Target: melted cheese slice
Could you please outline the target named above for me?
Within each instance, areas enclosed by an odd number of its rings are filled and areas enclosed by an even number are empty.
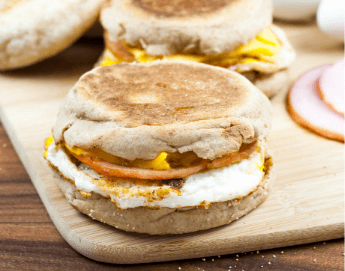
[[[177,54],[165,56],[151,56],[146,53],[144,49],[132,47],[127,44],[123,41],[123,44],[126,50],[134,57],[135,61],[142,62],[149,62],[162,59],[171,60],[178,60],[198,62],[228,68],[237,64],[256,63],[254,62],[277,63],[277,56],[282,47],[282,43],[275,35],[270,28],[266,28],[258,34],[255,38],[244,45],[241,45],[231,52],[214,56],[210,56],[190,54]],[[124,62],[124,60],[114,55],[109,55],[101,62],[100,66],[105,66]],[[245,72],[239,67],[235,67],[236,70],[240,72]]]

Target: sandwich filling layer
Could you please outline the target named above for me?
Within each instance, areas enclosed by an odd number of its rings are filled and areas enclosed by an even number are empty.
[[[203,207],[207,208],[211,203],[226,201],[246,196],[255,190],[263,179],[265,167],[265,151],[262,145],[258,148],[245,159],[237,163],[232,164],[220,168],[203,171],[182,179],[158,180],[144,180],[129,178],[109,177],[98,173],[87,165],[74,159],[62,148],[57,147],[53,141],[48,146],[45,156],[49,163],[61,173],[65,178],[73,183],[83,196],[91,196],[91,192],[99,194],[106,198],[110,198],[118,208],[123,209],[139,207],[158,208],[164,207],[173,208]]]
[[[71,148],[65,143],[59,144],[57,148],[64,148],[69,155],[86,164],[98,173],[104,175],[108,176],[143,179],[158,180],[166,180],[186,177],[206,169],[213,169],[218,168],[239,162],[248,157],[257,147],[257,140],[249,144],[243,144],[237,152],[233,152],[213,160],[199,158],[194,152],[178,153],[179,152],[171,153],[161,152],[156,158],[149,160],[136,159],[132,161],[112,155],[96,148],[88,150],[75,146]],[[46,139],[46,150],[50,144],[54,142],[54,138],[52,136]]]
[[[159,60],[192,61],[231,69],[242,73],[252,71],[257,71],[263,73],[272,73],[289,66],[295,57],[291,47],[286,45],[286,39],[283,32],[276,28],[266,28],[259,33],[255,38],[244,45],[241,45],[231,52],[210,56],[185,53],[163,56],[148,55],[143,47],[135,47],[128,44],[123,40],[113,42],[106,38],[106,49],[100,65],[104,66],[126,62],[149,62]]]

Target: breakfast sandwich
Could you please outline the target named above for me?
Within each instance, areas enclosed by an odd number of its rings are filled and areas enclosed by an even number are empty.
[[[221,67],[239,72],[246,77],[269,97],[289,87],[289,78],[287,70],[295,58],[295,53],[283,30],[276,26],[272,25],[272,4],[270,0],[197,0],[193,1],[159,0],[114,0],[106,3],[101,12],[101,22],[105,30],[105,49],[103,54],[96,65],[108,65],[126,62],[148,62],[160,59],[181,61],[181,60],[197,62]]]
[[[227,224],[239,218],[258,206],[268,196],[274,176],[271,157],[267,149],[266,142],[271,125],[271,105],[266,96],[241,75],[229,70],[193,62],[157,61],[149,63],[124,63],[96,68],[84,74],[70,91],[61,106],[53,133],[45,142],[46,150],[44,155],[50,166],[60,173],[57,183],[68,200],[75,208],[92,218],[126,231],[153,234],[178,234],[208,229]]]
[[[93,25],[98,18],[101,5],[106,0],[2,0],[0,2],[0,71],[19,68],[31,65],[58,53],[70,45],[76,40],[88,29]]]

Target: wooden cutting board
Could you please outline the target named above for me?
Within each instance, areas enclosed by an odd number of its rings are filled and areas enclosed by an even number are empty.
[[[274,152],[277,171],[277,178],[274,185],[274,190],[263,204],[246,216],[229,225],[214,229],[195,233],[175,236],[155,236],[127,233],[93,220],[80,213],[69,205],[53,180],[58,177],[48,166],[43,157],[43,141],[49,134],[55,122],[60,102],[80,76],[91,68],[102,50],[102,44],[83,43],[79,42],[59,55],[34,66],[20,70],[0,74],[0,113],[1,119],[52,220],[61,234],[72,247],[85,256],[95,260],[113,263],[136,263],[164,261],[209,256],[272,248],[344,237],[344,147],[342,143],[323,138],[301,127],[292,121],[286,110],[285,104],[286,94],[282,93],[272,99],[274,109],[273,126],[269,143],[270,147]],[[300,25],[294,26],[282,25],[297,51],[297,60],[291,68],[291,75],[294,80],[305,71],[318,65],[337,61],[343,57],[343,45],[325,36],[313,25]]]

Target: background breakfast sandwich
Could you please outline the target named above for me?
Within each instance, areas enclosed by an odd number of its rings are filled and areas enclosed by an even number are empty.
[[[2,0],[0,3],[0,70],[7,70],[25,67],[52,56],[58,53],[70,45],[76,40],[90,27],[94,24],[98,17],[101,5],[105,0]]]
[[[51,166],[62,175],[56,180],[62,191],[73,206],[90,217],[126,231],[154,234],[176,234],[208,229],[226,224],[244,215],[260,204],[267,196],[274,178],[273,165],[266,144],[271,124],[271,106],[266,96],[241,75],[229,70],[192,62],[155,61],[150,63],[126,63],[96,68],[83,75],[63,101],[52,136],[47,139],[45,157]]]
[[[272,5],[270,0],[197,0],[193,1],[123,0],[114,0],[107,3],[101,13],[101,22],[105,30],[105,50],[97,65],[107,65],[124,62],[148,62],[160,59],[193,61],[222,67],[237,71],[243,74],[269,97],[281,90],[287,89],[289,85],[289,79],[287,69],[294,60],[295,56],[294,50],[281,29],[276,26],[272,25]]]

